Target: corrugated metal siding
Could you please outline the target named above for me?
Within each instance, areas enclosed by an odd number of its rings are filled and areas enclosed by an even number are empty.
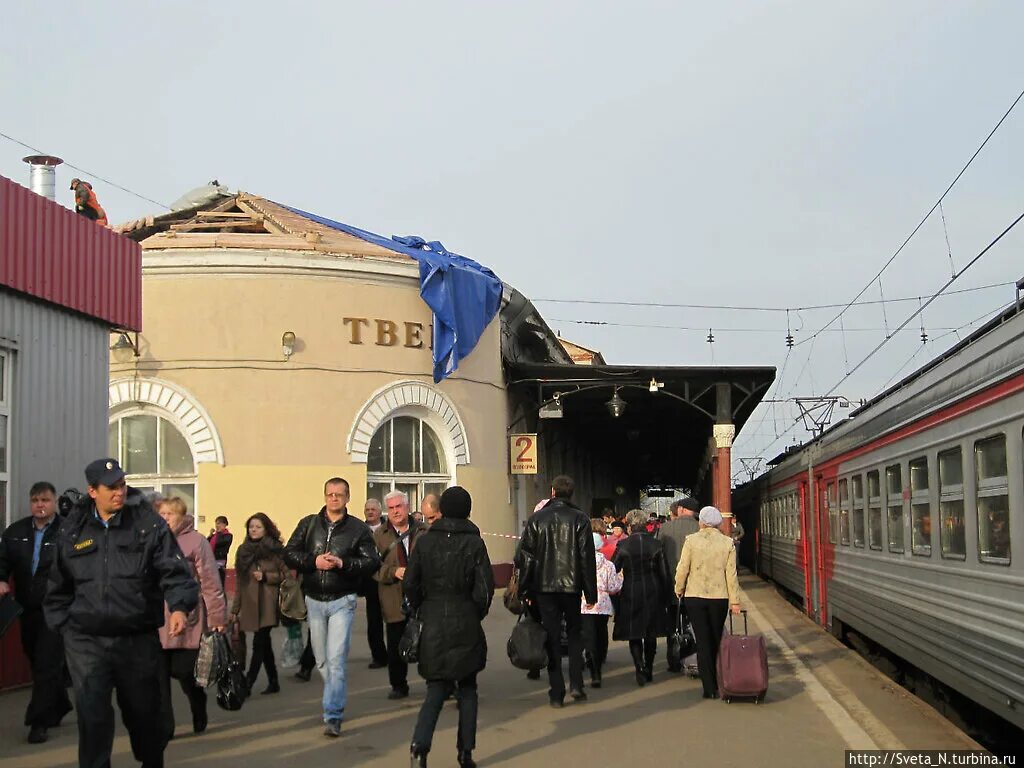
[[[83,469],[88,462],[107,454],[109,331],[106,323],[59,309],[0,287],[0,345],[13,350],[11,441],[11,486],[9,490],[10,519],[16,519],[27,513],[27,495],[32,482],[47,479],[56,486],[59,493],[72,486],[84,491]]]
[[[142,317],[141,248],[139,244],[98,225],[0,175],[0,284],[124,328],[140,331]]]

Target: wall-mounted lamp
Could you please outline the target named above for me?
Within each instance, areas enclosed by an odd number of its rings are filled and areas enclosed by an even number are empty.
[[[616,387],[613,394],[612,398],[606,402],[606,407],[613,418],[619,418],[623,413],[627,405],[626,401],[623,400],[619,394],[619,387]]]
[[[114,360],[119,363],[126,363],[139,356],[137,342],[133,342],[127,333],[121,332],[114,343],[110,348]]]
[[[542,419],[562,418],[564,414],[560,399],[560,393],[556,392],[552,401],[542,405],[538,412],[538,417]]]
[[[286,360],[288,360],[294,351],[296,339],[295,333],[290,331],[286,331],[281,338],[282,352]]]
[[[657,393],[665,386],[663,382],[658,382],[653,376],[649,384],[649,392],[653,393]]]

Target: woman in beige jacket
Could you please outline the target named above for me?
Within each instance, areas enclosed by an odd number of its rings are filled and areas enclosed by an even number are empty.
[[[731,539],[719,530],[723,520],[719,509],[707,505],[699,513],[699,531],[685,539],[675,577],[675,592],[680,599],[684,599],[686,611],[693,626],[704,698],[718,698],[716,666],[718,652],[728,611],[739,613],[740,609],[735,547]]]

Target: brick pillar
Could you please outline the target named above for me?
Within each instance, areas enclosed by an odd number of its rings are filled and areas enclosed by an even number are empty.
[[[714,489],[714,502],[722,514],[724,519],[721,529],[726,535],[730,535],[732,530],[731,490],[731,448],[736,430],[733,424],[715,424],[713,428],[713,439],[715,444]]]

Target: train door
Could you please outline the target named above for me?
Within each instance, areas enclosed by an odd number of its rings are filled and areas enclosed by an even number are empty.
[[[812,575],[815,569],[814,549],[811,544],[814,531],[816,527],[811,525],[811,490],[807,480],[801,480],[798,485],[799,518],[797,555],[803,570],[804,584],[804,604],[806,613],[813,618],[815,614],[815,603],[816,597],[812,588],[813,582]]]

